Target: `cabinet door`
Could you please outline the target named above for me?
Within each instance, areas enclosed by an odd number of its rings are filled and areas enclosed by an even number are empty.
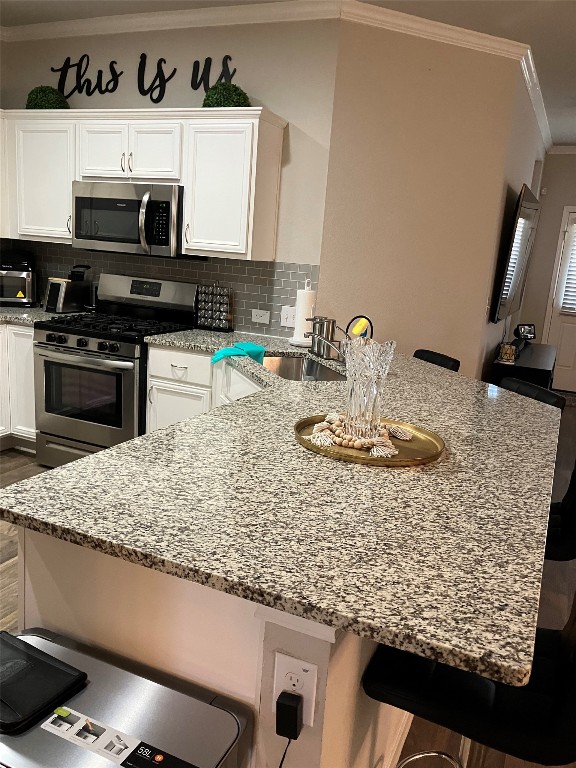
[[[48,236],[71,239],[71,228],[72,183],[74,176],[75,146],[75,123],[41,123],[33,121],[17,123],[16,130],[18,232],[23,235]]]
[[[30,439],[36,439],[35,418],[33,344],[33,328],[29,327],[7,325],[8,364],[9,378],[11,433]]]
[[[157,429],[171,425],[196,415],[207,412],[210,408],[210,389],[206,389],[189,385],[180,385],[158,379],[149,378],[147,414],[147,432],[151,432]]]
[[[9,199],[6,174],[7,157],[6,140],[7,136],[6,131],[6,121],[0,117],[0,238],[10,237],[9,220]]]
[[[128,173],[132,178],[163,179],[180,179],[181,167],[181,127],[179,123],[136,123],[129,124],[129,151],[127,163]]]
[[[7,333],[5,325],[0,325],[0,436],[10,433],[9,388],[9,369],[7,351],[7,341],[6,339]]]
[[[128,123],[82,123],[80,127],[80,174],[84,176],[107,177],[126,177],[128,173]]]
[[[185,250],[192,252],[199,250],[239,254],[247,254],[248,244],[248,219],[251,207],[252,183],[252,149],[253,127],[252,123],[236,123],[232,125],[190,126],[187,140],[186,185]]]

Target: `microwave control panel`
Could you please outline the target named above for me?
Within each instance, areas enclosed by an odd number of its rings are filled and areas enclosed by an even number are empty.
[[[166,201],[151,201],[149,204],[151,208],[151,235],[149,241],[151,245],[169,245],[169,231],[170,203]]]

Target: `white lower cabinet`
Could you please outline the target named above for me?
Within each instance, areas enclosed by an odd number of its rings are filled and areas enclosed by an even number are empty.
[[[10,433],[10,418],[9,405],[10,407],[9,392],[8,363],[7,342],[7,333],[5,325],[0,325],[0,437]]]
[[[212,396],[213,407],[220,405],[225,405],[259,391],[263,388],[251,379],[240,372],[235,368],[224,360],[215,364],[213,376],[213,398]]]
[[[35,417],[33,343],[33,327],[7,325],[0,328],[0,435],[10,434],[29,439],[36,440]]]
[[[147,433],[162,428],[210,410],[211,402],[212,373],[210,360],[212,356],[168,348],[153,348],[149,349],[148,372]]]
[[[180,385],[160,379],[149,377],[147,417],[147,433],[176,423],[210,410],[210,390],[187,384]]]

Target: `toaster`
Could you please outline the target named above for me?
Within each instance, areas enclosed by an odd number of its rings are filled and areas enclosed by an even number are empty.
[[[72,280],[64,278],[48,278],[48,283],[44,310],[47,312],[57,313],[80,312],[85,311],[91,300],[91,281]]]

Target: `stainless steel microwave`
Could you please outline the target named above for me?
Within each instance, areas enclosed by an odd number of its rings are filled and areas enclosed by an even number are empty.
[[[26,263],[21,263],[12,262],[8,263],[0,263],[0,306],[12,306],[29,307],[35,305],[35,275],[31,266]]]
[[[181,252],[183,186],[167,184],[135,184],[123,182],[81,182],[73,181],[72,245],[77,248],[138,254],[162,257],[177,257]]]

